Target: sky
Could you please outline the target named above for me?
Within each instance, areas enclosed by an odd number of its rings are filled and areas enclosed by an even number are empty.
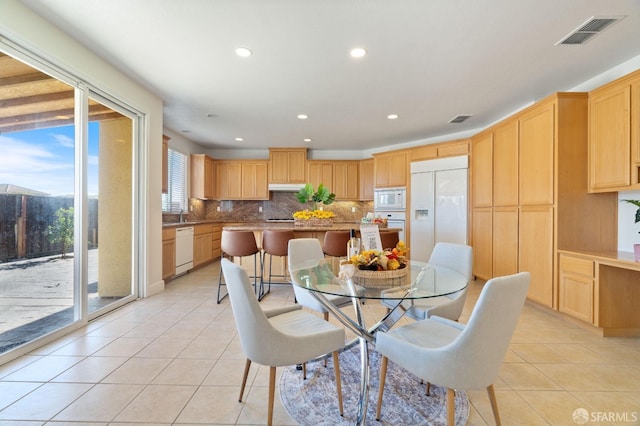
[[[74,194],[74,158],[75,154],[74,131],[74,125],[8,133],[0,135],[0,184],[11,184],[46,193],[53,196],[70,195]],[[89,122],[88,179],[88,196],[98,196],[98,156],[99,122]]]

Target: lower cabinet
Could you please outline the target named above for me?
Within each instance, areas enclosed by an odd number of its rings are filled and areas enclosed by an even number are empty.
[[[565,254],[559,254],[559,311],[576,318],[591,324],[594,322],[594,281],[595,277],[593,260],[575,257]]]
[[[221,233],[222,225],[212,225],[212,258],[215,260],[220,258],[221,254]]]
[[[200,265],[207,263],[213,259],[213,250],[212,246],[213,236],[213,226],[210,224],[206,224],[202,225],[196,225],[194,228],[194,238],[193,261],[194,268]]]
[[[553,257],[554,259],[553,230],[553,206],[521,206],[518,227],[518,261],[518,271],[529,271],[531,275],[531,281],[528,294],[528,298],[548,307],[556,307],[554,295]]]
[[[164,281],[175,275],[176,266],[175,262],[176,240],[176,232],[175,228],[170,228],[162,230],[162,277]]]
[[[483,208],[481,209],[474,209],[472,220],[473,270],[473,274],[477,277],[481,279],[487,280],[493,277],[492,266],[492,228],[493,224],[491,208]]]

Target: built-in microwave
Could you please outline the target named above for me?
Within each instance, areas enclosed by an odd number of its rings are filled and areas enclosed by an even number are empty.
[[[406,188],[402,187],[396,188],[374,189],[374,210],[387,211],[402,211],[406,210]]]

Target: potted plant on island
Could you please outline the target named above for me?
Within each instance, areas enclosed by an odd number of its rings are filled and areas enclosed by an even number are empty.
[[[620,202],[625,202],[633,205],[637,207],[637,208],[635,216],[635,222],[636,224],[640,222],[640,200],[624,199]],[[634,244],[634,257],[636,261],[640,261],[640,244]]]
[[[330,226],[333,221],[334,213],[330,211],[325,211],[318,208],[319,203],[326,205],[332,204],[335,200],[335,194],[321,183],[315,191],[312,184],[307,183],[304,187],[300,189],[296,195],[297,200],[301,203],[311,207],[304,210],[297,211],[292,214],[296,225],[311,226]]]

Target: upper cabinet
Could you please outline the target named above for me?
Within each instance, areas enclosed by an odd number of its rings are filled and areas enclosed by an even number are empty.
[[[167,136],[163,135],[162,150],[162,193],[168,193],[168,141],[171,139]]]
[[[519,120],[519,177],[518,184],[520,205],[549,205],[554,203],[554,136],[555,132],[554,121],[556,102],[549,100],[540,104],[521,116]],[[566,114],[561,114],[560,119],[566,118]],[[497,194],[494,187],[494,200]]]
[[[471,190],[472,202],[474,207],[491,207],[493,194],[493,131],[488,131],[472,137],[471,176]]]
[[[208,199],[215,199],[215,160],[212,158],[204,154],[191,154],[191,198]]]
[[[365,160],[361,160],[359,164],[359,176],[360,186],[359,199],[363,201],[369,201],[374,199],[374,159],[367,159]]]
[[[592,91],[589,95],[589,189],[592,192],[605,192],[636,189],[640,189],[640,130],[640,71],[637,71]]]
[[[222,200],[267,200],[269,196],[267,188],[267,161],[261,160],[225,160],[216,162],[217,181],[217,193],[216,198]]]
[[[359,200],[359,161],[343,161],[339,160],[325,161],[317,161],[311,160],[307,162],[307,168],[308,182],[317,188],[319,184],[323,184],[336,194],[336,200]]]
[[[307,148],[269,148],[269,183],[283,184],[294,183],[306,183],[306,172],[307,152]]]
[[[407,151],[393,151],[384,153],[374,154],[374,176],[375,188],[396,187],[407,187],[408,163],[408,156]]]
[[[462,140],[457,140],[433,144],[426,145],[410,149],[409,152],[410,162],[423,161],[433,159],[453,156],[468,155],[469,153],[469,139],[464,139]]]

